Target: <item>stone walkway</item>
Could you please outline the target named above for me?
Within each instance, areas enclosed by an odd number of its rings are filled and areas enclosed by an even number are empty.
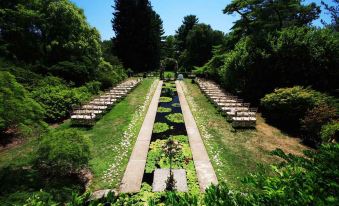
[[[160,80],[154,94],[143,123],[130,158],[121,183],[120,188],[120,192],[127,193],[135,193],[140,191],[141,186],[144,173],[148,150],[149,150],[149,146],[151,141],[151,137],[157,111],[159,99],[161,94],[161,90],[163,82]]]
[[[201,192],[204,192],[206,188],[212,184],[218,184],[218,180],[212,165],[209,158],[203,142],[199,131],[194,118],[192,114],[184,94],[182,89],[181,82],[176,81],[176,86],[179,98],[184,119],[187,132],[189,139],[190,146],[192,151],[195,167]]]

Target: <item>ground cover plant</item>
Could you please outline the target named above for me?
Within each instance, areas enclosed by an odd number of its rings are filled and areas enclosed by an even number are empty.
[[[160,102],[165,103],[171,102],[172,100],[172,98],[171,97],[167,97],[163,96],[161,97],[160,98]]]
[[[172,169],[185,169],[186,171],[188,183],[189,191],[193,193],[199,193],[199,187],[197,183],[197,178],[193,161],[192,156],[191,150],[188,141],[188,137],[184,135],[169,137],[174,141],[178,141],[182,149],[175,155],[172,161]],[[170,161],[168,156],[165,153],[163,148],[166,143],[167,139],[162,140],[157,140],[151,143],[149,152],[147,157],[145,173],[151,173],[157,168],[165,168],[169,169],[170,165]]]
[[[168,113],[172,111],[172,109],[171,108],[159,107],[158,108],[157,112],[164,113]]]
[[[166,119],[167,119],[172,122],[177,123],[184,123],[183,115],[180,113],[172,113],[168,115],[167,114]]]
[[[168,124],[159,122],[157,122],[154,124],[153,133],[162,133],[167,131],[171,129],[171,128]]]

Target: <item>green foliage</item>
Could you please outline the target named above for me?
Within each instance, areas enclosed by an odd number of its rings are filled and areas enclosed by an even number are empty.
[[[193,28],[199,21],[197,17],[198,16],[192,15],[187,15],[189,16],[185,16],[181,26],[180,26],[176,32],[175,38],[176,40],[176,48],[181,52],[183,52],[186,48],[186,43],[187,37],[189,33]]]
[[[16,80],[14,76],[7,72],[0,72],[0,133],[4,132],[8,129],[16,129],[22,125],[22,126],[26,125],[41,124],[44,113],[43,108],[39,104],[29,97],[28,93]]]
[[[172,109],[171,108],[159,107],[158,108],[157,112],[162,113],[168,113],[172,111]]]
[[[60,79],[55,77],[47,77],[42,80],[39,83],[32,92],[32,96],[35,100],[39,102],[46,111],[45,120],[48,122],[57,122],[63,120],[69,115],[69,111],[73,108],[72,107],[90,99],[93,94],[99,93],[100,83],[96,82],[91,82],[81,87],[75,88],[70,87],[64,82]]]
[[[272,92],[275,88],[284,87],[289,87],[297,85],[308,86],[321,91],[334,92],[332,88],[336,88],[336,81],[339,77],[339,73],[335,66],[339,64],[337,56],[339,56],[338,38],[338,34],[328,29],[318,29],[303,27],[299,28],[294,27],[283,29],[276,33],[263,34],[258,37],[248,36],[242,38],[236,43],[233,48],[229,46],[224,46],[216,50],[211,60],[203,67],[198,70],[217,80],[229,91],[234,93],[238,93],[255,103],[266,94]]]
[[[187,36],[186,41],[186,49],[181,59],[182,64],[185,68],[189,69],[193,69],[194,66],[203,66],[212,56],[212,51],[213,47],[218,45],[222,43],[224,38],[224,34],[220,31],[216,31],[212,29],[210,25],[202,24],[196,24],[190,31]]]
[[[65,176],[73,174],[79,174],[80,171],[86,167],[90,158],[90,144],[89,140],[75,130],[67,130],[63,131],[51,132],[44,136],[40,143],[37,153],[36,165],[39,170],[43,173],[54,176]]]
[[[161,59],[172,58],[170,59],[175,59],[177,55],[176,50],[176,43],[177,39],[174,36],[170,35],[166,37],[165,40],[164,44],[162,45],[161,54]]]
[[[171,128],[168,124],[159,122],[157,122],[154,124],[153,133],[161,133],[171,129]]]
[[[321,134],[320,133],[322,126],[336,119],[337,118],[337,114],[338,112],[336,108],[329,106],[325,104],[320,104],[322,105],[318,105],[311,109],[306,112],[305,117],[301,120],[301,124],[302,136],[305,142],[309,143],[309,144],[317,146],[321,144],[322,142]],[[330,140],[329,138],[327,141]]]
[[[330,122],[322,126],[320,133],[321,138],[323,142],[327,143],[332,142],[334,141],[339,142],[339,122],[337,121],[332,121],[334,122]]]
[[[167,119],[172,122],[177,123],[184,123],[183,115],[180,113],[172,113],[168,115],[167,114],[166,119]]]
[[[170,97],[160,97],[160,102],[164,103],[168,103],[172,101],[172,98]]]
[[[265,204],[278,205],[307,205],[311,204],[318,205],[334,205],[338,200],[338,195],[339,181],[337,177],[339,168],[338,164],[335,164],[339,156],[339,144],[325,144],[320,147],[318,152],[306,152],[306,158],[289,155],[284,154],[281,150],[276,150],[274,153],[288,162],[284,163],[277,167],[272,167],[275,174],[273,177],[255,176],[255,177],[259,178],[254,181],[261,190],[263,192],[258,196],[259,201]]]
[[[102,60],[99,65],[98,67],[97,80],[102,83],[102,88],[105,89],[117,84],[121,81],[127,77],[127,76],[123,67],[120,63],[113,66],[108,62]]]
[[[165,205],[187,206],[191,206],[198,205],[198,197],[195,195],[190,194],[192,193],[186,193],[182,194],[175,192],[170,192],[166,193],[165,201]]]
[[[277,30],[281,29],[285,27],[296,26],[302,26],[310,24],[314,20],[318,18],[320,13],[320,7],[314,3],[308,4],[304,4],[302,0],[285,1],[283,0],[271,1],[267,1],[263,0],[253,1],[234,0],[229,4],[228,4],[224,10],[224,14],[239,14],[241,18],[235,22],[235,24],[232,28],[232,30],[237,32],[239,35],[244,34],[248,34],[259,35],[263,33]]]
[[[138,0],[134,3],[122,0],[115,0],[114,13],[113,12],[114,17],[112,21],[113,25],[113,29],[116,35],[114,39],[114,45],[117,55],[121,60],[126,68],[130,68],[137,73],[145,71],[155,70],[160,67],[160,53],[161,37],[163,34],[162,21],[157,13],[152,8],[150,1],[146,0]]]
[[[39,193],[37,193],[33,194],[30,198],[27,199],[26,204],[23,205],[25,206],[57,206],[58,204],[54,202],[53,202],[51,194],[48,193],[41,190]]]
[[[314,90],[304,88],[299,86],[297,86],[290,88],[283,88],[275,90],[273,93],[268,94],[263,98],[261,100],[261,105],[263,108],[263,114],[268,118],[266,119],[284,128],[295,129],[299,128],[299,122],[305,115],[308,110],[313,108],[318,105],[322,104],[326,104],[333,105],[334,103],[333,98],[322,93],[318,92]]]
[[[238,192],[239,191],[234,191],[230,190],[228,186],[223,182],[218,185],[213,185],[206,189],[206,193],[204,197],[204,201],[206,205],[207,206],[221,206],[225,205],[230,206],[244,205],[242,206],[251,205],[257,205],[253,203],[255,202],[250,203],[249,198],[251,197],[247,196],[247,200],[245,195]]]
[[[42,70],[42,72],[46,72],[45,68],[50,66],[49,71],[53,74],[78,83],[83,83],[87,80],[91,80],[95,73],[96,68],[99,63],[101,55],[100,38],[99,32],[95,28],[91,28],[87,22],[83,11],[67,0],[53,1],[38,0],[36,1],[21,1],[1,2],[0,7],[1,19],[0,17],[1,32],[0,41],[4,47],[2,50],[8,51],[5,56],[12,60],[36,64],[38,68]]]
[[[175,107],[181,107],[180,103],[173,103],[172,106]]]
[[[178,63],[176,59],[170,58],[166,58],[161,61],[161,66],[167,71],[176,71],[178,68]]]

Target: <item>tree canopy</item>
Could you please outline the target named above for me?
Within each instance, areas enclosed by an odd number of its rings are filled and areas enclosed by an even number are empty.
[[[160,56],[161,38],[163,34],[162,21],[159,16],[152,8],[151,3],[147,0],[115,0],[114,13],[113,12],[114,17],[112,21],[114,31],[116,36],[113,40],[117,56],[120,58],[124,66],[138,72],[153,70],[158,69],[160,65]]]

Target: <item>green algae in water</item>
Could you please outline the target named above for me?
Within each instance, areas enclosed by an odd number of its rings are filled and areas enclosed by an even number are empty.
[[[173,113],[168,115],[167,114],[166,119],[167,119],[172,122],[177,123],[184,123],[183,115],[180,113]]]
[[[180,104],[178,103],[174,103],[173,102],[172,107],[180,107]]]
[[[168,113],[172,111],[172,109],[171,108],[159,107],[158,108],[157,112],[162,113]]]
[[[157,122],[156,124],[155,122],[153,129],[153,133],[160,133],[165,132],[171,129],[171,128],[168,124],[159,122]]]
[[[170,97],[160,97],[160,102],[165,103],[171,102],[172,100],[172,98]]]

